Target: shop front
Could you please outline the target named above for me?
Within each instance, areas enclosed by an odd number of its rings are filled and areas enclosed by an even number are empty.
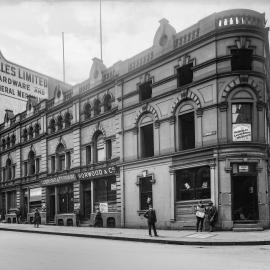
[[[120,227],[120,213],[117,209],[117,190],[116,177],[117,169],[114,165],[109,167],[107,167],[94,170],[89,170],[78,174],[78,178],[81,183],[81,195],[80,202],[81,208],[80,210],[82,218],[91,225],[94,225],[95,221],[96,212],[99,210],[101,213],[102,219],[102,223],[103,227]]]
[[[47,223],[51,224],[71,226],[76,226],[76,215],[74,212],[74,184],[77,180],[75,174],[69,174],[67,175],[60,175],[52,178],[46,179],[41,182],[41,185],[46,188],[46,215]]]

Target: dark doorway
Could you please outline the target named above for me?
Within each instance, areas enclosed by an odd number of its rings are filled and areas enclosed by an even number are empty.
[[[89,183],[83,185],[83,215],[83,219],[90,219],[91,209],[91,184]]]
[[[244,176],[232,176],[233,208],[233,220],[236,222],[246,223],[244,222],[254,221],[258,220],[258,208],[257,185],[257,176],[250,176],[246,175]]]
[[[49,198],[49,221],[54,221],[55,215],[55,195],[50,195]]]

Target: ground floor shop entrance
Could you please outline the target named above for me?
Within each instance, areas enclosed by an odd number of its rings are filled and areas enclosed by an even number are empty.
[[[85,219],[90,219],[91,211],[91,183],[89,182],[87,183],[82,184],[82,218]]]
[[[47,191],[48,193],[48,207],[47,205],[48,216],[49,222],[54,222],[55,216],[55,188],[54,186],[52,187],[48,187]]]
[[[232,193],[233,203],[232,207],[233,207],[232,213],[234,222],[241,222],[258,221],[258,207],[257,184],[257,176],[251,175],[236,175],[232,177]]]

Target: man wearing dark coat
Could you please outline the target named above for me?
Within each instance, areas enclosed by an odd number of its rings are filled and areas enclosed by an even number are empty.
[[[156,236],[158,236],[156,231],[155,224],[157,220],[155,211],[152,207],[152,205],[149,205],[149,211],[148,209],[144,215],[144,217],[148,219],[148,224],[149,236],[152,236],[151,231],[152,227],[153,229],[155,237]]]

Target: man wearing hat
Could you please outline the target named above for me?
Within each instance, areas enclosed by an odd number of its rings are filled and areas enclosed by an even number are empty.
[[[153,228],[154,234],[156,236],[158,236],[156,231],[155,224],[157,220],[156,218],[156,214],[154,208],[153,210],[151,203],[149,206],[149,211],[148,209],[144,215],[144,217],[148,219],[148,226],[149,232],[149,236],[152,236],[151,232],[151,228]]]
[[[216,222],[217,218],[217,210],[215,206],[214,206],[212,201],[210,201],[209,204],[209,206],[207,210],[208,217],[210,228],[210,232],[212,232]]]

